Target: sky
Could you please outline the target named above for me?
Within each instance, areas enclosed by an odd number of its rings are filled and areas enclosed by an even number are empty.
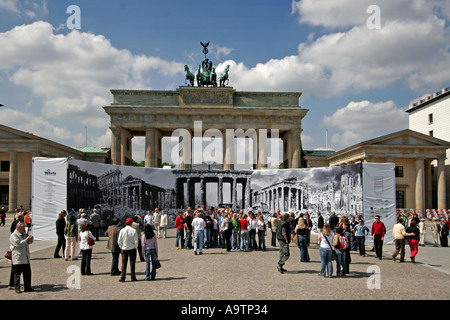
[[[365,140],[408,128],[407,108],[409,104],[450,85],[450,1],[438,0],[229,0],[225,1],[203,0],[182,1],[104,0],[69,1],[61,0],[0,0],[0,105],[0,124],[8,126],[70,146],[88,146],[110,147],[110,120],[102,107],[112,104],[111,89],[175,90],[184,84],[184,64],[195,70],[204,58],[200,42],[210,42],[208,57],[215,64],[219,74],[229,64],[230,86],[239,91],[303,92],[298,105],[309,110],[301,125],[303,150],[312,150],[328,148],[337,151]],[[139,162],[144,159],[144,138],[134,138],[133,143],[133,159]],[[79,7],[79,15],[68,7],[73,5]],[[171,161],[163,154],[163,161]]]

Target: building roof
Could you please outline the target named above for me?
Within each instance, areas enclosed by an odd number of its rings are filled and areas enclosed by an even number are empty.
[[[304,156],[322,157],[325,157],[330,155],[336,152],[337,151],[331,150],[303,150]]]
[[[410,104],[407,111],[409,113],[415,111],[424,107],[430,104],[431,103],[435,102],[449,96],[450,94],[450,87],[447,88],[444,88],[440,91],[436,92],[431,95],[424,98],[416,102]]]
[[[87,153],[108,153],[110,150],[110,148],[106,147],[98,147],[86,146],[84,147],[71,147],[74,149]]]

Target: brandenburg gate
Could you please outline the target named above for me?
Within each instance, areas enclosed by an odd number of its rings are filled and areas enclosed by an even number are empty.
[[[278,138],[283,141],[283,162],[285,168],[302,168],[301,121],[309,110],[299,107],[300,92],[240,92],[229,86],[224,86],[228,76],[229,65],[225,67],[225,72],[220,77],[220,86],[217,85],[214,65],[206,58],[198,68],[196,77],[190,73],[189,68],[185,66],[187,84],[173,91],[147,90],[111,90],[113,97],[113,104],[102,107],[110,117],[111,140],[111,156],[113,164],[130,166],[132,157],[131,139],[136,136],[145,136],[145,167],[160,167],[162,163],[162,137],[173,137],[175,131],[184,133],[179,138],[184,147],[180,148],[178,168],[183,169],[192,169],[192,141],[197,124],[201,123],[202,134],[211,129],[221,133],[223,157],[222,166],[223,170],[234,170],[235,152],[244,152],[235,148],[234,139],[240,132],[253,139],[253,169],[267,169],[267,139]],[[206,57],[207,47],[202,43]],[[198,80],[194,87],[194,78]]]

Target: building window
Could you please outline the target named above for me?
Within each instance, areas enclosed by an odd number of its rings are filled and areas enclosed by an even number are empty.
[[[405,208],[405,191],[401,190],[396,190],[396,207],[399,208]]]
[[[0,172],[9,172],[10,162],[11,161],[0,161]]]
[[[4,185],[0,186],[0,206],[8,205],[8,204],[9,186],[2,186]]]
[[[428,124],[433,124],[433,114],[432,113],[428,115]]]
[[[404,175],[403,166],[396,166],[395,169],[395,177],[404,177]]]
[[[429,136],[433,137],[433,130],[432,130],[430,131],[429,132]]]

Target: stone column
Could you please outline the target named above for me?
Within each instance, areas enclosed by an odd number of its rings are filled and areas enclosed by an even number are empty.
[[[230,129],[226,130],[225,128],[222,133],[223,138],[222,142],[223,150],[223,170],[233,170],[234,168],[234,130]]]
[[[259,129],[258,132],[257,156],[257,165],[256,169],[267,169],[268,164],[267,161],[267,129]]]
[[[438,158],[438,167],[437,174],[438,182],[437,189],[438,209],[445,209],[447,208],[446,195],[446,190],[445,169],[445,156]]]
[[[179,150],[180,162],[180,166],[179,164],[180,169],[191,169],[192,167],[192,135],[190,131],[189,130],[185,130],[183,135],[180,135]]]
[[[291,130],[290,135],[290,154],[290,168],[301,168],[301,136],[300,138],[301,131],[299,130]]]
[[[156,157],[157,153],[156,129],[147,129],[145,133],[145,167],[153,167],[153,168],[157,167]]]
[[[251,180],[248,178],[247,177],[245,184],[245,207],[247,208],[251,207],[252,203],[251,202]]]
[[[11,151],[9,152],[10,156],[9,179],[9,195],[8,212],[14,212],[14,211],[18,206],[18,167],[17,152],[15,151]]]
[[[223,202],[223,177],[219,177],[218,180],[218,204],[224,203]]]
[[[204,205],[206,209],[206,183],[204,178],[201,178],[200,183],[200,197],[201,201],[200,205]]]
[[[111,133],[111,156],[112,164],[118,165],[122,165],[121,161],[122,157],[121,150],[122,150],[121,145],[121,130],[120,128],[116,128],[110,127]]]
[[[426,158],[425,163],[424,171],[425,177],[425,209],[431,209],[432,207],[432,179],[431,164],[432,160]]]
[[[425,200],[424,187],[424,159],[416,159],[416,180],[415,185],[416,183],[415,190],[415,209],[417,210],[421,210],[423,214],[424,212],[424,204]]]

